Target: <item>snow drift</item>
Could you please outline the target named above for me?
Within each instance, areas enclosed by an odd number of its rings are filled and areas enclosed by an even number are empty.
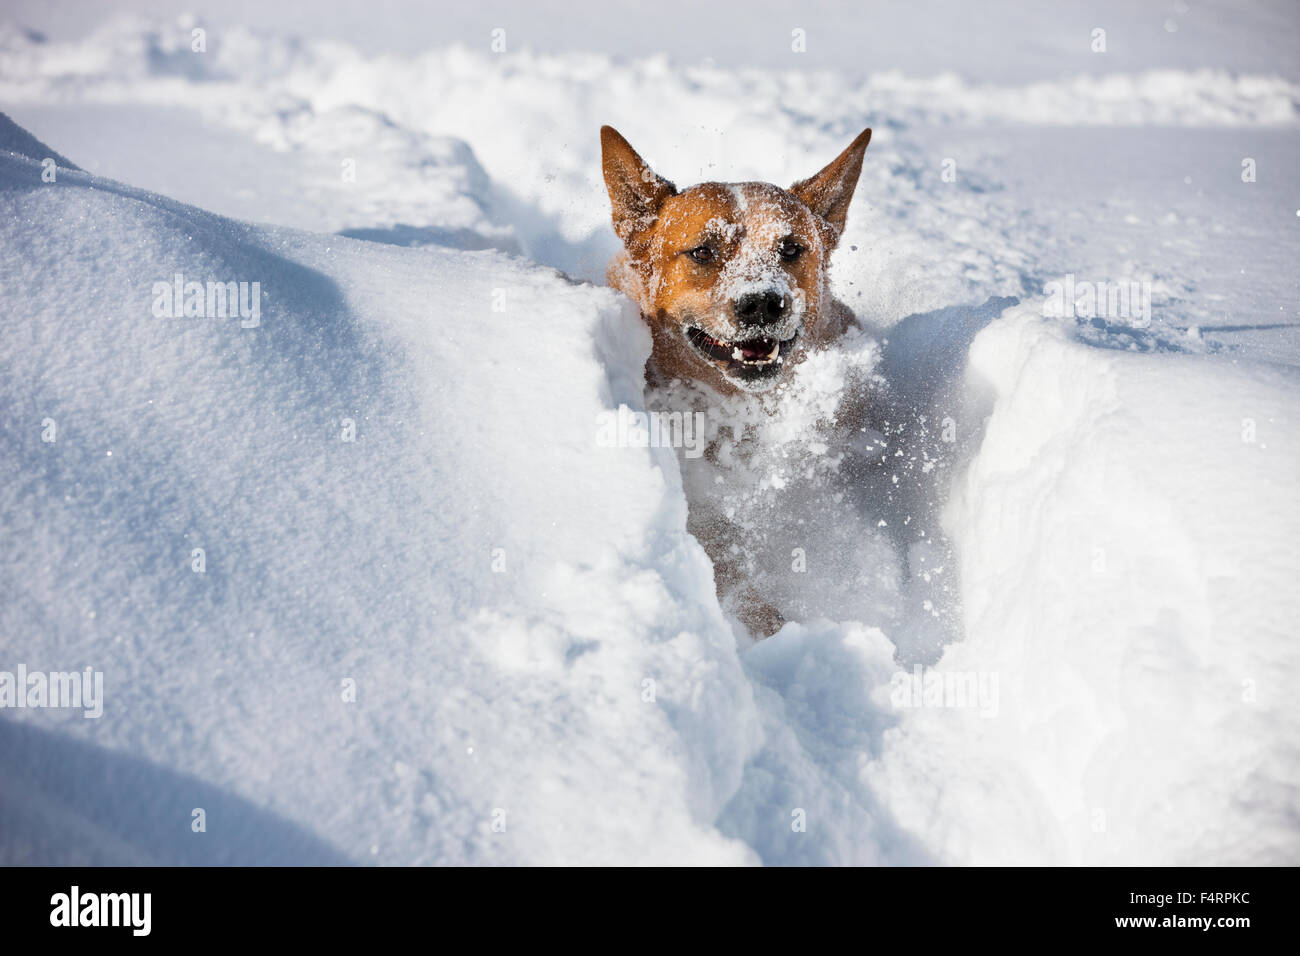
[[[744,862],[754,856],[711,828],[757,739],[757,718],[700,549],[687,537],[675,473],[645,449],[600,450],[593,443],[597,411],[636,401],[649,338],[611,291],[573,286],[551,272],[494,253],[412,252],[335,237],[255,230],[64,168],[46,185],[36,161],[11,153],[0,160],[5,232],[3,381],[5,417],[3,623],[5,657],[47,671],[92,666],[106,674],[106,715],[96,722],[52,712],[15,712],[61,734],[39,749],[20,746],[27,727],[4,721],[8,759],[66,765],[91,743],[109,779],[71,782],[11,762],[3,776],[5,855],[31,841],[70,861],[274,859],[275,828],[251,825],[239,808],[248,804],[313,833],[349,859],[383,862]],[[237,319],[153,317],[153,284],[176,275],[262,283],[261,325],[245,329]],[[191,815],[215,791],[228,813],[209,805],[206,834],[190,833]],[[151,821],[142,846],[116,827],[128,812]],[[356,701],[345,703],[344,680],[355,681]]]
[[[946,858],[984,862],[1225,864],[1294,863],[1300,848],[1294,825],[1300,777],[1293,755],[1300,716],[1288,689],[1300,673],[1300,651],[1289,629],[1297,614],[1294,545],[1300,530],[1293,490],[1300,454],[1291,425],[1300,413],[1295,369],[1227,364],[1196,355],[1141,355],[1080,345],[1036,303],[1010,311],[976,338],[969,356],[970,411],[988,411],[982,443],[952,496],[950,519],[960,561],[966,641],[951,646],[937,667],[942,672],[997,674],[997,720],[966,710],[925,710],[889,741],[879,785],[896,795],[890,803],[906,826],[947,818],[940,841]],[[935,775],[936,759],[945,761],[952,774]]]

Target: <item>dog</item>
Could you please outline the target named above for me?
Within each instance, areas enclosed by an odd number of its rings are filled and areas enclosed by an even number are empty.
[[[652,335],[652,352],[646,368],[649,387],[689,381],[709,388],[721,399],[781,391],[792,372],[811,352],[834,343],[858,323],[851,309],[831,296],[828,285],[829,259],[843,232],[872,131],[867,129],[821,171],[784,189],[763,181],[734,184],[707,182],[682,190],[652,170],[617,130],[605,125],[601,130],[603,174],[612,208],[612,223],[623,246],[607,269],[607,283],[636,302]],[[749,582],[741,535],[720,510],[688,492],[688,527],[714,562],[717,596],[758,639],[772,635],[785,619]]]

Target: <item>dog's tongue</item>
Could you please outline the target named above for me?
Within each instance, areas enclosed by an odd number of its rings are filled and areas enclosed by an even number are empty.
[[[764,359],[770,356],[776,344],[774,339],[763,338],[735,344],[744,360],[753,361]]]

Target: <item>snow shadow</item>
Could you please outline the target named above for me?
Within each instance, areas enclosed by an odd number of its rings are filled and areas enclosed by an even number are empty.
[[[933,664],[947,644],[960,638],[961,603],[955,556],[940,521],[954,477],[982,439],[982,423],[962,413],[962,386],[968,353],[975,336],[1001,313],[1019,302],[1015,297],[991,297],[979,306],[952,306],[908,316],[887,330],[873,330],[882,338],[882,355],[878,370],[885,384],[872,394],[868,417],[885,444],[873,474],[866,476],[874,505],[886,522],[902,560],[907,582],[902,627],[894,636],[900,665]]]
[[[0,149],[38,160],[45,158],[52,159],[57,167],[67,170],[80,171],[80,167],[76,165],[59,153],[51,149],[27,131],[15,123],[7,114],[0,112]]]
[[[512,227],[517,238],[517,248],[502,248],[507,252],[518,252],[536,263],[556,269],[568,277],[600,286],[605,285],[606,266],[622,246],[611,228],[603,226],[575,238],[567,235],[561,225],[561,216],[547,212],[502,184],[494,183],[490,197],[492,207],[499,211],[500,219]],[[598,198],[601,203],[605,202],[603,190]]]
[[[350,228],[337,232],[340,236],[385,244],[411,248],[430,246],[440,246],[463,251],[477,251],[493,249],[512,254],[519,254],[519,245],[513,238],[487,236],[468,228],[449,228],[398,224],[390,227],[376,228]]]
[[[219,788],[154,764],[22,723],[0,719],[0,865],[194,865],[199,866],[348,865],[352,862],[334,847],[286,819]],[[207,832],[195,833],[191,828],[194,808],[204,809]]]

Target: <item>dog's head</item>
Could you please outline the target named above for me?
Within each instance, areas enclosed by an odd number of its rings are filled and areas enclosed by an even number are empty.
[[[868,128],[825,169],[785,190],[767,183],[704,183],[679,192],[673,184],[654,173],[618,132],[607,126],[601,129],[604,176],[612,206],[614,227],[626,249],[611,276],[617,286],[636,300],[652,325],[656,365],[670,377],[703,379],[725,390],[763,391],[776,385],[809,343],[818,341],[826,299],[826,272],[830,255],[842,232],[871,132]]]

